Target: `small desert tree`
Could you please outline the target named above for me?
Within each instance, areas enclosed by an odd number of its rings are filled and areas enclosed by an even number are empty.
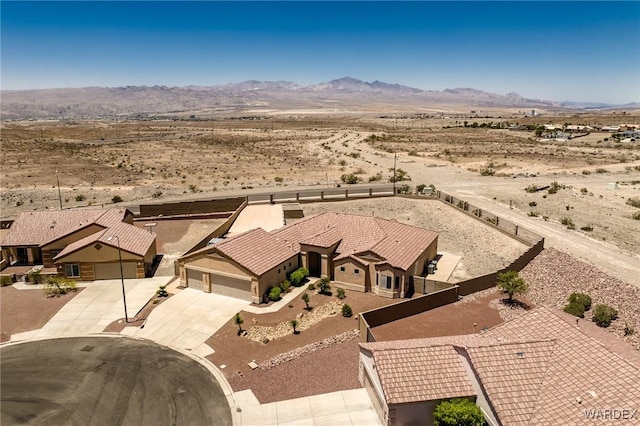
[[[442,402],[436,406],[433,413],[434,423],[435,426],[473,426],[482,425],[485,419],[479,407],[472,402],[466,399],[454,399]]]
[[[322,277],[319,282],[318,289],[319,293],[322,294],[326,295],[330,294],[331,287],[330,284],[330,280],[326,277]]]
[[[244,320],[239,312],[235,314],[234,319],[234,324],[238,326],[239,330],[238,329],[238,334],[242,333],[243,329],[242,330],[242,325],[244,322]]]
[[[525,294],[528,290],[528,284],[519,275],[517,271],[506,271],[506,272],[498,274],[497,281],[497,286],[504,292],[508,294],[508,302],[513,304],[513,296],[516,295]]]
[[[309,302],[310,298],[308,293],[306,292],[302,294],[301,298],[305,303],[307,311],[308,309],[309,311]]]
[[[298,321],[294,319],[290,321],[290,323],[293,329],[293,334],[297,334],[297,332],[296,328],[298,325]]]

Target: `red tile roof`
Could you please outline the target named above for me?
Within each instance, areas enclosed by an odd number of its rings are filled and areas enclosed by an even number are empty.
[[[210,247],[211,251],[217,251],[232,259],[244,267],[257,276],[261,275],[291,258],[297,254],[290,244],[278,239],[271,234],[261,228],[257,228],[234,236]]]
[[[377,350],[373,353],[374,365],[378,374],[386,400],[390,404],[398,404],[412,402],[450,398],[472,396],[476,394],[461,361],[460,356],[452,346],[435,346],[410,349],[385,349]]]
[[[304,218],[271,233],[277,237],[291,244],[298,251],[300,243],[311,244],[316,241],[320,247],[327,247],[340,240],[336,251],[338,259],[366,252],[371,252],[382,258],[393,267],[407,270],[430,245],[439,236],[436,232],[384,219],[366,216],[328,212]]]
[[[2,243],[5,246],[42,246],[72,233],[93,224],[108,227],[123,220],[126,214],[126,209],[116,209],[102,210],[92,209],[78,210],[55,210],[24,212],[19,215],[13,223]]]
[[[127,209],[90,209],[78,210],[54,210],[27,212],[21,213],[13,223],[3,242],[3,246],[44,246],[90,225],[97,225],[103,229],[68,245],[56,256],[55,260],[60,260],[65,256],[95,242],[99,242],[117,247],[117,242],[105,240],[114,234],[120,239],[121,249],[143,257],[155,240],[155,235],[123,221],[127,214]]]
[[[376,356],[377,351],[387,352],[394,347],[418,354],[422,349],[448,344],[466,352],[477,377],[501,422],[506,425],[548,425],[555,424],[572,425],[595,424],[603,420],[590,420],[585,417],[585,410],[596,409],[637,409],[640,405],[640,366],[611,352],[595,340],[581,333],[578,328],[567,323],[555,311],[541,307],[504,324],[494,327],[483,334],[361,344],[361,349]],[[389,369],[398,369],[402,373],[406,367],[399,366],[397,360],[386,360]],[[377,363],[378,370],[387,368]],[[451,367],[443,366],[445,372]],[[402,388],[395,391],[402,393]]]

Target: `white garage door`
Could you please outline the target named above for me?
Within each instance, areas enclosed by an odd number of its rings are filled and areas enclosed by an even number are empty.
[[[120,265],[118,261],[114,263],[98,263],[94,264],[94,275],[96,280],[115,279],[121,279]],[[124,278],[137,278],[137,267],[135,262],[123,262],[122,267],[122,271]]]
[[[234,277],[230,276],[211,273],[210,278],[212,293],[228,296],[248,301],[252,301],[251,294],[251,281],[249,277],[244,278],[239,276]]]
[[[203,272],[195,270],[187,269],[187,287],[198,290],[203,290]]]

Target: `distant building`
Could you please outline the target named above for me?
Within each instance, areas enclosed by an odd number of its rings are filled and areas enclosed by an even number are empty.
[[[603,126],[600,130],[604,132],[619,132],[620,130],[620,126],[606,125],[608,126]]]
[[[594,128],[590,126],[586,125],[567,125],[564,130],[570,132],[589,132],[594,130]]]

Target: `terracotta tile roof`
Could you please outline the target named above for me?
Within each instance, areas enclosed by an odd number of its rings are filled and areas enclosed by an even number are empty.
[[[586,336],[576,327],[564,322],[555,311],[545,308],[538,308],[529,313],[485,332],[486,337],[498,338],[505,342],[515,339],[555,339],[556,343],[546,366],[546,372],[539,387],[539,393],[527,424],[588,424],[602,422],[602,420],[586,420],[584,413],[584,409],[628,408],[637,409],[640,405],[640,366],[611,352],[594,339]],[[514,413],[527,411],[520,407],[521,402],[512,398],[500,400],[501,411],[496,407],[498,416],[510,416]],[[510,393],[516,390],[516,383],[506,381],[502,383],[489,383],[486,388],[489,397],[493,402],[493,395]],[[515,374],[523,374],[524,371],[513,370]]]
[[[210,247],[211,251],[217,251],[230,258],[246,268],[257,276],[264,274],[274,267],[284,262],[298,253],[288,244],[284,241],[278,239],[268,232],[261,228],[257,228],[234,236],[216,244]]]
[[[333,243],[341,241],[336,250],[336,260],[366,252],[371,252],[384,259],[388,263],[403,270],[407,270],[419,256],[439,236],[436,232],[388,220],[366,216],[330,212],[307,217],[271,233],[278,238],[292,244],[295,250],[299,251],[301,242],[308,244],[316,242],[322,247],[327,247]]]
[[[92,224],[96,224],[106,227],[122,221],[126,213],[126,209],[116,209],[102,210],[92,209],[78,210],[56,210],[23,212],[16,218],[3,241],[3,246],[42,246]]]
[[[494,408],[503,424],[528,424],[537,404],[551,358],[554,354],[556,343],[555,339],[537,342],[511,343],[480,347],[471,347],[467,349],[471,361],[480,381],[485,389]]]
[[[386,399],[389,404],[393,404],[471,396],[476,394],[461,361],[460,356],[452,346],[435,346],[429,347],[406,349],[387,349],[377,350],[373,352],[374,363]]]
[[[124,222],[120,222],[108,228],[95,233],[68,245],[53,260],[60,261],[66,256],[89,245],[99,242],[99,243],[117,248],[119,240],[121,250],[144,257],[150,247],[155,241],[156,235],[148,231]],[[118,239],[108,240],[113,236],[119,237]]]
[[[639,409],[640,403],[640,366],[611,352],[598,342],[580,332],[578,328],[567,323],[554,311],[541,306],[511,321],[497,326],[482,334],[360,344],[362,350],[374,354],[394,348],[412,351],[449,344],[466,352],[477,377],[501,422],[505,425],[546,425],[555,424],[572,425],[595,424],[603,420],[590,420],[585,417],[585,410],[617,408]],[[396,361],[391,361],[391,368],[398,368]],[[386,368],[377,363],[377,370]]]

